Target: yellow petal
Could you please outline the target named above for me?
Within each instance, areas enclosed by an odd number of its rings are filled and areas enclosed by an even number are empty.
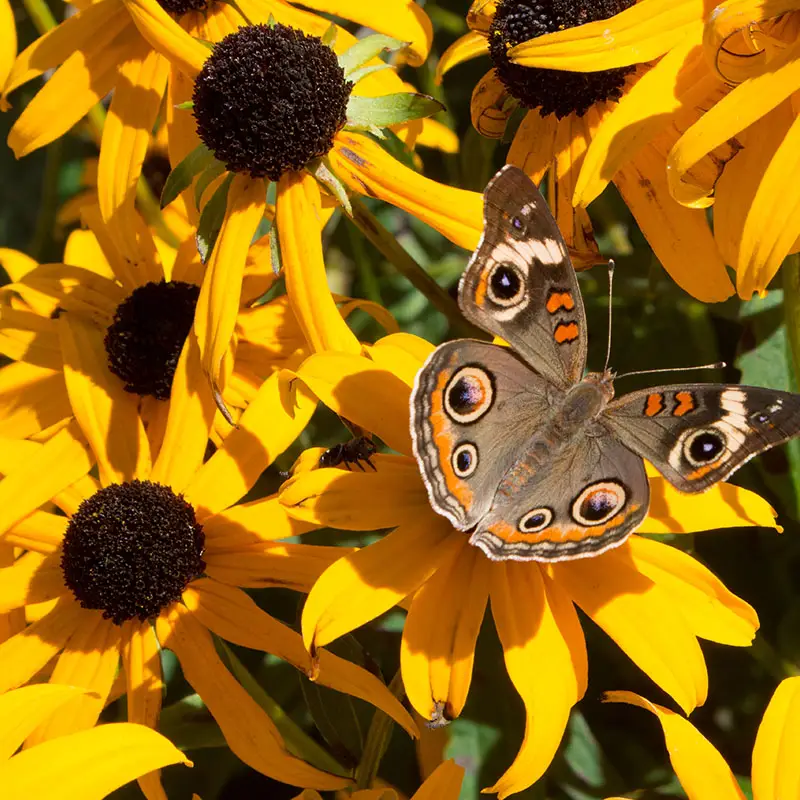
[[[526,708],[526,726],[524,739],[514,762],[496,784],[485,791],[498,793],[500,799],[526,788],[541,777],[550,764],[563,736],[571,709],[584,692],[587,669],[585,647],[574,607],[557,585],[547,582],[537,564],[503,562],[491,565],[491,608],[504,653],[505,665],[512,682],[522,698]]]
[[[71,685],[84,688],[86,692],[65,704],[59,713],[42,722],[26,740],[26,747],[31,747],[45,741],[95,726],[115,679],[119,662],[121,635],[120,628],[102,617],[100,611],[93,611],[77,629],[58,658],[50,679],[52,683]]]
[[[451,44],[441,56],[437,65],[435,77],[436,84],[440,84],[444,75],[455,66],[473,58],[483,55],[488,55],[488,40],[484,33],[470,31]]]
[[[265,200],[264,180],[236,174],[230,186],[225,217],[207,267],[196,309],[194,330],[200,345],[203,367],[214,387],[222,389],[222,362],[229,348],[239,309],[243,271],[248,247],[264,214]]]
[[[746,81],[728,94],[703,114],[701,118],[686,131],[671,151],[667,164],[671,190],[676,197],[692,196],[692,189],[697,188],[697,197],[702,196],[705,187],[693,187],[685,175],[701,159],[779,105],[800,87],[800,41],[795,41],[777,54],[770,62],[768,70]]]
[[[294,785],[333,790],[343,788],[349,781],[318,770],[289,754],[277,729],[272,721],[228,671],[217,654],[209,633],[181,604],[177,603],[158,618],[156,625],[160,644],[174,651],[180,662],[184,677],[200,696],[220,727],[231,750],[243,761],[256,770],[277,780]]]
[[[561,124],[555,115],[551,114],[543,118],[536,109],[527,112],[514,136],[507,158],[507,163],[513,164],[521,168],[537,185],[541,183],[545,175],[559,154],[556,148],[556,140]]]
[[[736,265],[738,294],[748,300],[753,294],[763,292],[777,271],[786,256],[792,251],[795,241],[800,235],[800,190],[792,179],[800,164],[800,116],[797,116],[775,151],[760,181],[744,223],[738,261]]]
[[[464,768],[452,760],[447,760],[439,765],[413,796],[411,800],[458,800],[464,775]]]
[[[19,754],[0,766],[0,781],[9,797],[35,797],[40,800],[101,800],[113,791],[139,775],[170,764],[182,763],[192,766],[183,754],[164,737],[150,729],[130,723],[113,723],[48,742]]]
[[[354,191],[376,197],[406,211],[437,230],[456,244],[470,251],[476,246],[483,229],[483,199],[480,193],[454,188],[427,178],[400,163],[374,142],[363,135],[342,132],[336,135],[330,157],[336,175]]]
[[[365,346],[365,353],[373,362],[401,378],[409,387],[413,387],[416,376],[428,355],[434,350],[433,345],[424,340],[410,334],[398,333],[381,339],[373,346]]]
[[[357,469],[323,468],[297,474],[281,485],[279,492],[280,502],[293,518],[318,525],[347,530],[373,530],[392,527],[412,521],[430,510],[429,501],[415,462],[405,457],[378,454],[370,458],[377,470],[373,472],[368,465],[363,472]]]
[[[0,324],[0,352],[12,360],[21,361],[51,370],[60,371],[62,363],[58,338],[56,320],[41,317],[29,311],[7,307],[2,310],[2,320]]]
[[[5,89],[6,93],[65,62],[73,53],[92,50],[99,51],[109,46],[123,29],[131,26],[128,16],[118,2],[106,1],[92,4],[72,15],[37,39],[19,55],[13,66]]]
[[[216,409],[208,381],[202,370],[199,347],[196,338],[190,334],[186,340],[173,378],[169,414],[161,448],[154,462],[151,477],[152,481],[168,485],[176,492],[182,492],[202,463],[208,441],[209,433]]]
[[[460,147],[460,141],[458,135],[450,128],[443,123],[431,118],[424,118],[422,121],[422,128],[416,140],[416,145],[433,148],[449,154],[454,154],[458,152]]]
[[[734,646],[750,646],[759,627],[758,616],[752,607],[727,589],[713,573],[689,555],[673,547],[637,536],[632,536],[630,540],[630,555],[637,568],[655,583],[667,590],[674,606],[678,608],[696,636],[713,641]]]
[[[63,572],[60,565],[61,553],[44,556],[34,552],[30,552],[16,559],[13,565],[0,569],[0,611],[5,612],[31,604],[43,602],[59,597],[68,591],[65,585]]]
[[[27,516],[11,528],[3,539],[8,545],[21,548],[45,555],[53,553],[58,549],[64,536],[69,520],[65,517],[38,510]]]
[[[605,694],[606,701],[630,703],[653,713],[661,724],[671,763],[690,800],[745,800],[732,772],[720,754],[707,739],[700,734],[687,720],[674,712],[627,691],[616,691]]]
[[[114,87],[117,77],[117,65],[126,59],[131,51],[141,40],[130,27],[123,27],[111,41],[104,45],[93,43],[92,47],[73,52],[25,108],[9,133],[8,142],[16,157],[20,158],[62,136],[80,120],[92,106],[101,101]]]
[[[97,616],[97,612],[92,612],[82,609],[70,594],[58,600],[54,609],[19,633],[0,644],[0,694],[28,682],[35,675],[55,656],[59,653],[79,626],[85,622],[88,616]]]
[[[156,729],[160,713],[164,684],[162,679],[159,647],[150,620],[143,623],[133,619],[122,626],[122,652],[125,683],[124,689],[127,699],[127,720]],[[154,771],[139,777],[139,784],[148,800],[167,800],[161,784],[159,771]]]
[[[511,61],[522,66],[585,72],[597,71],[626,66],[655,59],[683,41],[689,30],[705,17],[705,0],[643,0],[609,19],[600,20],[538,37],[511,48],[508,52]]]
[[[262,611],[244,591],[202,578],[192,583],[183,596],[184,603],[195,615],[199,622],[229,642],[275,655],[307,673],[313,672],[311,659],[304,647],[300,635]],[[416,737],[416,727],[410,715],[377,677],[355,665],[326,651],[319,652],[319,671],[314,680],[319,683],[365,700],[389,715],[411,735]]]
[[[664,160],[652,145],[647,145],[639,151],[617,172],[614,181],[657,257],[663,266],[680,287],[703,302],[720,302],[731,296],[733,288],[707,222],[705,210],[698,208],[686,208],[680,205],[670,196],[664,165]]]
[[[414,591],[434,573],[447,557],[466,544],[464,534],[454,530],[447,521],[431,512],[420,516],[416,522],[401,526],[375,543],[340,559],[326,570],[314,586],[305,604],[302,619],[303,640],[309,651],[322,646],[366,623],[388,610]]]
[[[412,452],[409,428],[409,409],[410,389],[407,384],[387,370],[379,368],[370,360],[361,356],[336,353],[319,353],[308,358],[296,373],[323,403],[344,418],[377,435],[391,448],[409,456]]]
[[[671,50],[633,85],[603,119],[588,149],[576,184],[573,204],[586,206],[599,195],[621,166],[637,150],[668,124],[671,116],[683,109],[694,107],[713,91],[718,82],[706,63],[700,42],[702,35],[702,26],[698,23],[688,34],[685,40]]]
[[[425,11],[412,0],[384,0],[379,4],[364,3],[363,0],[304,0],[302,4],[307,7],[353,21],[362,26],[393,37],[407,43],[407,49],[402,52],[411,66],[420,66],[427,58],[433,35],[432,24]]]
[[[278,230],[280,251],[286,279],[287,293],[297,320],[311,348],[318,351],[331,350],[354,353],[360,353],[360,344],[341,317],[328,287],[320,235],[321,224],[319,190],[315,180],[309,173],[287,172],[280,179],[278,186],[276,225]]]
[[[774,511],[767,501],[754,492],[728,483],[718,483],[702,494],[691,495],[680,492],[661,476],[649,477],[651,496],[649,514],[639,529],[639,533],[686,533],[730,527],[752,526],[777,528]]]
[[[38,724],[52,715],[68,701],[81,694],[83,690],[79,687],[49,684],[39,684],[21,687],[0,696],[0,718],[4,720],[3,729],[0,733],[0,766],[9,759],[20,746],[28,735]]]
[[[466,701],[471,681],[476,643],[488,600],[490,563],[477,548],[464,547],[434,573],[415,594],[404,626],[401,647],[401,665],[404,684],[409,701],[419,714],[428,721],[440,719],[451,720],[459,716]]]
[[[150,44],[186,75],[193,78],[200,72],[206,59],[211,54],[209,50],[186,33],[155,0],[124,0],[125,5],[141,34]]]
[[[94,461],[91,449],[86,442],[77,424],[74,420],[39,449],[36,455],[23,462],[0,482],[0,533],[5,532],[17,522],[53,498],[53,496],[87,474],[93,465]]]
[[[708,680],[704,659],[697,641],[687,622],[673,603],[669,592],[637,570],[630,553],[630,544],[626,544],[594,558],[553,564],[553,579],[562,586],[570,596],[621,648],[635,663],[688,713],[706,700]]]
[[[135,216],[136,187],[147,149],[165,91],[170,62],[156,51],[148,48],[143,57],[132,58],[119,65],[119,77],[103,130],[98,170],[98,200],[103,217],[123,255],[135,259],[138,252],[135,222],[131,218]]]
[[[314,545],[266,543],[249,547],[239,547],[207,554],[206,575],[222,583],[247,588],[279,587],[307,593],[325,570],[335,561],[351,552],[351,548]]]
[[[138,410],[138,396],[124,390],[122,382],[109,372],[103,336],[105,332],[75,313],[65,313],[59,319],[66,384],[72,407],[84,435],[91,446],[98,464],[101,483],[105,486],[132,480],[149,478],[151,466],[148,440]]]
[[[39,266],[37,261],[24,253],[10,248],[0,248],[0,264],[7,273],[12,283],[22,279],[26,275]]]
[[[800,743],[800,678],[794,677],[783,680],[775,692],[765,712],[758,731],[753,751],[752,781],[754,800],[775,800],[800,796],[800,766],[794,756]]]
[[[0,0],[0,92],[4,89],[17,53],[17,38],[13,12],[11,8],[9,0]],[[7,111],[9,106],[4,97],[0,96],[0,111]]]
[[[0,369],[0,437],[12,437],[28,438],[69,417],[72,414],[62,373],[20,362],[14,362]]]
[[[319,526],[302,523],[291,518],[280,504],[275,494],[261,499],[236,505],[203,521],[203,525],[206,541],[206,556],[223,552],[234,552],[244,547],[300,535]]]
[[[316,400],[303,384],[291,384],[284,373],[274,373],[263,385],[240,419],[236,428],[226,438],[223,444],[198,471],[186,489],[186,499],[203,515],[214,514],[230,506],[247,493],[262,473],[296,438],[306,426],[316,407]]]

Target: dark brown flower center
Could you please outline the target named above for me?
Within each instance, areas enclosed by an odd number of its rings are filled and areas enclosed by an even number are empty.
[[[143,396],[150,395],[162,400],[169,399],[174,373],[186,338],[192,326],[199,290],[196,285],[175,281],[151,282],[137,288],[117,307],[112,324],[108,327],[104,341],[110,371],[125,383],[125,390]]]
[[[190,11],[204,11],[209,5],[208,0],[156,0],[165,11],[178,17]]]
[[[634,5],[636,0],[500,0],[489,34],[490,54],[498,77],[509,93],[525,108],[538,109],[542,117],[553,113],[560,119],[572,113],[582,116],[594,103],[620,99],[626,75],[633,71],[633,66],[596,72],[582,73],[524,67],[510,63],[507,54],[508,48],[545,34],[563,30],[594,21],[607,19]]]
[[[202,527],[197,523],[193,507],[168,487],[147,481],[136,481],[104,487],[82,503],[70,521],[64,538],[61,565],[66,585],[84,608],[102,610],[103,617],[117,624],[136,618],[142,621],[157,615],[166,607],[179,599],[189,582],[202,574],[206,566],[202,558],[205,539]]]
[[[353,84],[347,80],[334,52],[318,38],[281,24],[244,27],[224,38],[214,49],[196,80],[193,96],[197,131],[203,142],[230,171],[277,180],[285,171],[302,169],[312,160],[325,154],[331,149],[334,135],[345,125],[347,103]]]

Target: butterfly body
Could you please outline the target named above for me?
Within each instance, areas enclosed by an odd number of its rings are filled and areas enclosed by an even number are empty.
[[[699,492],[728,476],[751,456],[800,433],[800,396],[785,392],[719,384],[684,384],[658,387],[614,398],[613,372],[584,374],[587,348],[586,321],[577,280],[560,233],[536,187],[519,169],[505,166],[485,189],[485,233],[461,280],[458,300],[466,318],[509,343],[509,347],[473,340],[456,340],[434,350],[417,376],[411,402],[413,446],[432,506],[492,559],[558,561],[590,556],[620,544],[646,518],[650,489],[643,464],[646,458],[682,492]]]

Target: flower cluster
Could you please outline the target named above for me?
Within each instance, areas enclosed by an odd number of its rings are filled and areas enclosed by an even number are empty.
[[[8,277],[0,288],[0,738],[0,795],[99,799],[134,779],[146,798],[267,795],[237,782],[268,779],[299,800],[400,798],[506,797],[540,784],[542,796],[598,797],[668,786],[657,747],[602,733],[624,709],[590,705],[599,698],[649,709],[661,723],[675,773],[690,798],[742,798],[745,783],[686,717],[709,700],[718,734],[740,734],[797,655],[785,633],[798,608],[790,580],[798,552],[780,553],[768,531],[796,528],[800,457],[792,444],[734,486],[723,479],[752,457],[800,432],[800,291],[800,2],[661,0],[476,0],[460,14],[436,0],[73,0],[66,13],[40,0],[0,1],[0,108],[8,132],[0,183],[0,264]],[[693,343],[711,360],[736,359],[723,384],[676,384],[613,399],[610,332],[604,370],[582,376],[597,355],[585,332],[614,305],[624,312],[615,322],[615,358],[641,370],[667,367],[660,338]],[[757,800],[797,797],[800,773],[786,753],[799,734],[797,677],[780,682],[754,740],[752,786]],[[749,601],[793,613],[770,621],[753,670],[741,665],[761,623]],[[618,294],[607,299],[590,266],[618,261]],[[603,770],[602,745],[639,768]],[[482,76],[462,64],[481,55],[492,63]],[[474,338],[443,350],[433,343],[461,335]],[[771,384],[769,390],[735,386],[738,378]],[[769,285],[783,263],[781,289]]]

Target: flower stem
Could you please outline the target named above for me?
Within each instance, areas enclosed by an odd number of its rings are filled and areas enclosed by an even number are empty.
[[[58,23],[45,0],[22,0],[26,10],[38,32],[42,34],[55,27]]]
[[[380,710],[375,710],[365,742],[361,760],[355,771],[356,789],[372,789],[382,759],[387,749],[394,724],[393,719]],[[399,669],[387,688],[399,699],[403,696],[403,685],[401,673]]]
[[[790,354],[794,375],[795,386],[800,386],[800,254],[793,254],[786,257],[781,268],[784,292],[784,314]]]
[[[429,300],[431,304],[447,318],[453,330],[457,335],[485,339],[485,334],[465,320],[452,297],[425,272],[421,265],[417,263],[357,197],[353,195],[350,198],[353,213],[352,220],[365,236],[398,271],[419,291]]]

